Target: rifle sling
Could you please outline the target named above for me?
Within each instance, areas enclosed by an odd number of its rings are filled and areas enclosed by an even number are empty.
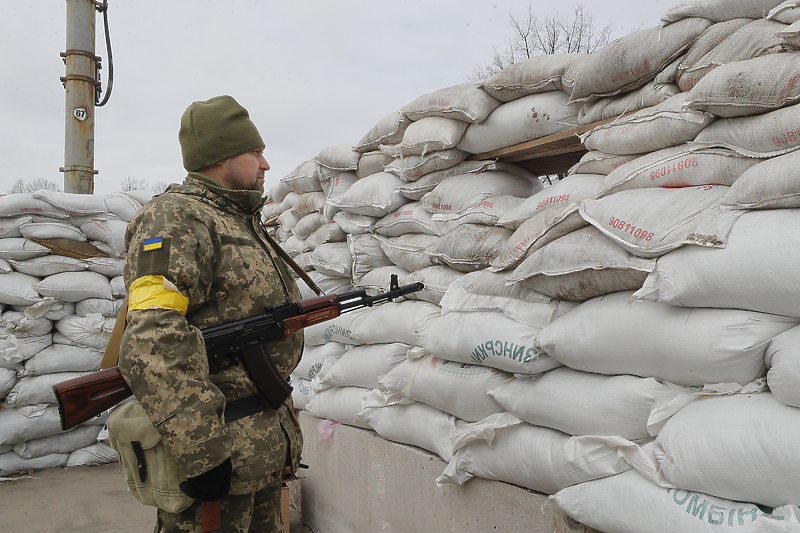
[[[292,386],[281,375],[263,343],[259,343],[247,347],[241,350],[243,363],[251,379],[255,384],[260,393],[265,397],[271,407],[276,410],[291,396]]]

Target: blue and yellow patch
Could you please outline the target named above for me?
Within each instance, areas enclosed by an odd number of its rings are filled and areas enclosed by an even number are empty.
[[[154,250],[161,249],[163,244],[163,239],[160,237],[155,238],[145,239],[143,242],[143,251],[150,251]]]

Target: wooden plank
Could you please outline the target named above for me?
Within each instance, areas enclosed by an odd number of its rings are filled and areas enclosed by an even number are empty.
[[[569,129],[552,135],[484,153],[474,155],[469,159],[480,160],[497,159],[510,162],[529,162],[569,154],[581,154],[587,151],[586,147],[581,142],[579,136],[599,126],[616,120],[621,117],[614,117],[590,124]],[[567,168],[553,173],[566,173]]]

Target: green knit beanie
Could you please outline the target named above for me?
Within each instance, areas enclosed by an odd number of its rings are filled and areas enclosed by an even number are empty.
[[[178,135],[181,148],[184,168],[190,172],[195,172],[221,161],[255,149],[264,148],[265,144],[256,127],[249,117],[248,111],[230,96],[225,95],[193,103],[188,107],[182,116],[180,129]]]

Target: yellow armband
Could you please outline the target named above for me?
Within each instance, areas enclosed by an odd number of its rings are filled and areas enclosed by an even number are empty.
[[[183,294],[179,292],[174,284],[162,276],[144,276],[137,279],[131,284],[129,292],[129,309],[133,310],[162,309],[171,309],[176,310],[185,315],[188,309],[189,301]]]

